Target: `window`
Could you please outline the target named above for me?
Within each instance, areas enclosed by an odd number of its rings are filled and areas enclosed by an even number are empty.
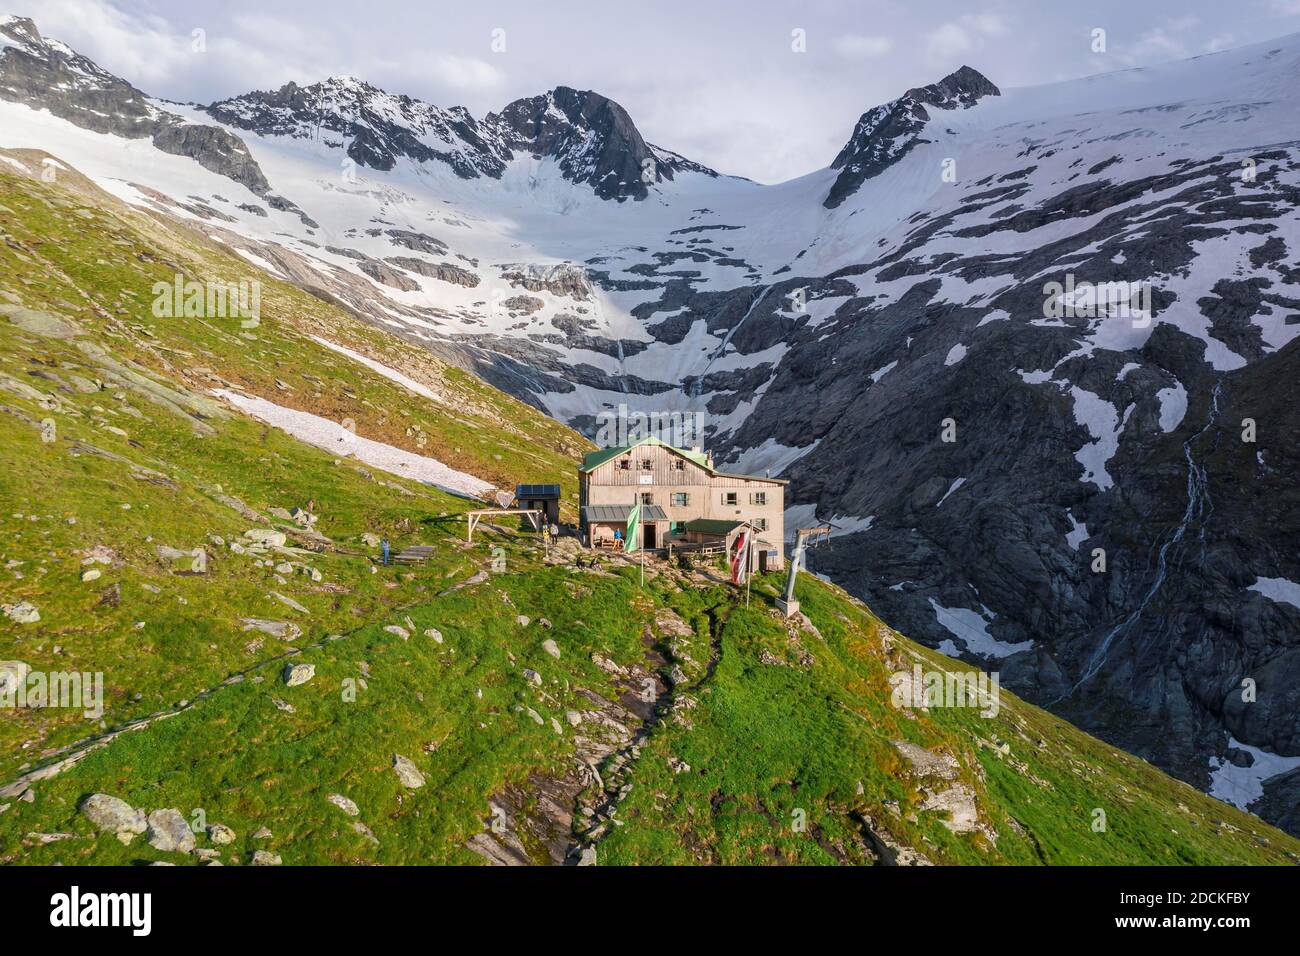
[[[673,459],[673,469],[679,471],[684,471],[685,464],[684,460],[680,459]]]
[[[750,504],[757,505],[766,505],[766,492],[755,492],[750,495]]]
[[[640,503],[643,505],[654,505],[654,497],[652,493],[640,493]]]
[[[684,507],[689,505],[689,493],[672,493],[671,498],[671,504],[676,507]]]
[[[630,458],[624,458],[619,460],[618,466],[620,470],[630,470]]]
[[[674,521],[670,523],[670,533],[675,534],[683,534],[685,523],[680,521]]]
[[[736,505],[738,502],[738,496],[737,492],[725,492],[722,496],[722,503],[725,505]]]
[[[767,520],[763,518],[751,519],[755,531],[762,532],[767,530],[768,524]]]
[[[653,471],[653,463],[652,459],[646,458],[641,459],[641,467],[643,471]]]

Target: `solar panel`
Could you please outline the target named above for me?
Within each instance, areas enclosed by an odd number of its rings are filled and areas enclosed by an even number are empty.
[[[522,484],[516,486],[516,497],[521,500],[530,499],[559,498],[561,493],[560,484]]]

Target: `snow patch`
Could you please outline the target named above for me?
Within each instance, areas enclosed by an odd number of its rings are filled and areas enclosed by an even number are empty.
[[[1182,421],[1186,414],[1188,405],[1188,396],[1185,388],[1181,383],[1176,381],[1172,387],[1159,390],[1156,394],[1160,402],[1159,424],[1162,431],[1168,433],[1174,430]]]
[[[1229,746],[1247,752],[1254,758],[1251,767],[1238,767],[1225,758],[1210,757],[1211,785],[1209,791],[1210,795],[1244,810],[1264,795],[1264,781],[1300,767],[1300,756],[1289,757],[1276,755],[1255,747],[1238,742],[1230,736]]]
[[[1067,518],[1071,525],[1071,529],[1066,535],[1067,544],[1074,550],[1078,550],[1079,545],[1089,537],[1089,532],[1087,528],[1086,523],[1077,521],[1070,510],[1067,510]]]
[[[952,494],[965,483],[966,477],[959,477],[953,481],[945,493],[935,505],[936,508],[940,507],[948,497]]]
[[[1260,577],[1247,590],[1254,591],[1277,603],[1285,603],[1300,608],[1300,584],[1284,578],[1266,578]]]
[[[870,373],[870,377],[873,383],[878,383],[882,377],[892,370],[899,364],[897,359],[885,365]]]
[[[988,633],[988,624],[994,615],[986,609],[987,619],[978,612],[963,608],[946,608],[930,597],[929,602],[935,612],[938,623],[962,642],[969,653],[988,658],[1003,658],[1033,647],[1033,640],[1013,644],[998,640]]]
[[[393,369],[348,348],[313,334],[312,339],[322,346],[345,356],[390,380],[402,385],[413,393],[446,405],[444,398],[426,386]]]
[[[282,407],[256,396],[250,396],[224,389],[215,389],[212,394],[224,399],[249,415],[280,429],[302,441],[342,457],[352,456],[358,460],[396,475],[429,484],[456,495],[480,498],[495,490],[494,486],[471,475],[455,470],[435,459],[417,455],[389,445],[358,436],[338,423],[309,413]]]

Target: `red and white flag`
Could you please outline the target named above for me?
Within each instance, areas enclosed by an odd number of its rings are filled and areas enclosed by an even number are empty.
[[[734,548],[731,558],[731,579],[734,584],[744,583],[748,570],[748,531],[741,531],[735,539]]]

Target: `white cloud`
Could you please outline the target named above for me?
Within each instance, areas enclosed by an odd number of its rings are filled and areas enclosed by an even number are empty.
[[[862,59],[868,59],[880,57],[889,53],[894,45],[889,37],[855,34],[846,34],[836,38],[833,42],[834,49],[841,55],[849,58]]]
[[[932,62],[946,66],[957,66],[953,61],[983,47],[986,38],[1003,36],[1008,31],[1005,22],[995,14],[968,14],[941,25],[926,36],[925,45],[927,58]]]
[[[428,65],[429,71],[435,79],[448,86],[458,90],[487,90],[499,88],[504,83],[504,77],[498,69],[486,61],[477,58],[448,55],[440,55],[434,57]]]
[[[942,25],[927,35],[926,42],[927,56],[933,61],[947,62],[968,52],[973,48],[973,42],[967,30],[954,21]]]

